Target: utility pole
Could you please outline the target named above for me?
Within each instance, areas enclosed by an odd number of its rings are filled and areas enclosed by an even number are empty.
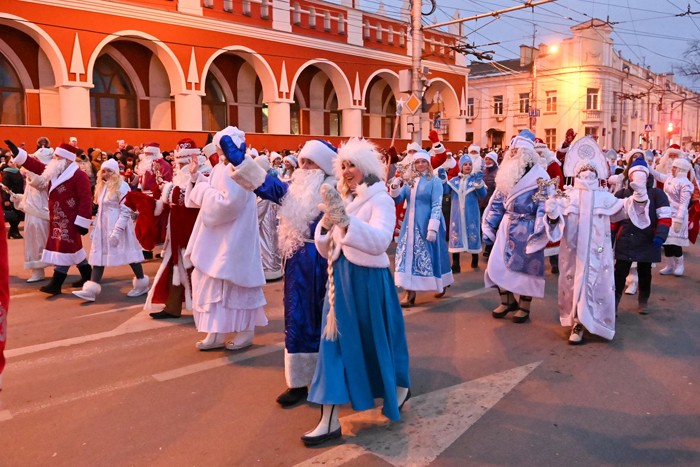
[[[448,25],[466,22],[489,17],[497,17],[501,14],[526,8],[531,8],[556,1],[557,0],[542,0],[536,1],[528,0],[521,5],[481,14],[465,18],[461,18],[441,23],[425,26],[421,26],[421,0],[411,0],[411,28],[412,50],[412,67],[411,92],[422,104],[424,95],[423,88],[425,80],[421,64],[422,54],[423,34],[424,30],[434,29]],[[422,144],[422,126],[420,117],[422,114],[422,108],[419,114],[418,124],[414,124],[412,128],[412,134],[411,141]]]

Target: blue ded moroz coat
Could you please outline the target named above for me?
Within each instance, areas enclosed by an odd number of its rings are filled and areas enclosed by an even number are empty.
[[[448,249],[453,253],[463,252],[472,253],[479,253],[481,249],[481,215],[479,207],[479,199],[485,197],[487,192],[483,182],[483,174],[480,172],[465,175],[461,173],[448,181],[445,185],[445,194],[451,193],[451,206]]]
[[[442,205],[443,187],[440,179],[436,177],[430,178],[422,175],[411,188],[407,183],[400,188],[391,191],[391,195],[397,205],[406,201],[407,205],[405,217],[401,229],[395,255],[395,279],[396,285],[406,290],[418,291],[433,290],[440,292],[446,287],[452,284],[453,280],[447,246]],[[437,240],[429,243],[426,238],[430,226],[437,231]]]

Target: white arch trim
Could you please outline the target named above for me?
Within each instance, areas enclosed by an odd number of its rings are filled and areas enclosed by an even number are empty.
[[[88,62],[86,77],[89,85],[93,85],[92,77],[95,62],[98,57],[106,45],[113,41],[122,39],[132,41],[144,46],[153,52],[161,61],[168,75],[171,86],[171,92],[174,94],[179,94],[187,91],[184,72],[179,61],[170,48],[154,36],[137,30],[123,30],[111,34],[103,39],[95,48],[92,53]]]
[[[0,39],[0,55],[4,56],[17,74],[20,84],[24,90],[31,89],[35,89],[30,77],[24,65],[20,59],[8,44]]]
[[[14,15],[8,13],[0,12],[0,24],[2,24],[25,33],[34,39],[47,56],[54,72],[55,80],[57,86],[65,85],[69,81],[67,65],[60,49],[54,40],[42,29],[27,19]]]
[[[273,71],[268,62],[255,51],[249,48],[242,46],[229,46],[220,49],[210,56],[204,65],[200,79],[200,88],[204,93],[205,79],[207,74],[215,59],[221,55],[231,52],[235,54],[237,52],[241,52],[245,54],[250,54],[250,59],[245,55],[236,55],[252,66],[261,82],[264,102],[272,102],[277,101],[279,94],[279,88]]]
[[[426,99],[430,95],[432,96],[435,92],[440,91],[443,103],[445,104],[445,109],[447,114],[446,117],[460,117],[460,107],[458,95],[449,82],[442,78],[431,79],[431,85],[425,93]],[[445,96],[444,90],[450,91]],[[440,87],[435,85],[440,84]]]
[[[303,70],[312,65],[317,67],[327,75],[333,84],[338,100],[338,109],[354,108],[353,104],[351,86],[348,79],[345,74],[339,66],[333,62],[326,60],[320,60],[314,59],[306,62],[299,67],[292,80],[292,89],[296,88],[297,82]]]
[[[375,76],[383,75],[381,77],[388,83],[391,88],[395,98],[398,100],[401,94],[398,88],[399,81],[399,77],[397,73],[391,70],[387,69],[379,69],[370,75],[367,79],[364,86],[362,93],[362,100],[363,106],[366,101],[369,90],[370,83]],[[396,79],[387,79],[387,75]]]

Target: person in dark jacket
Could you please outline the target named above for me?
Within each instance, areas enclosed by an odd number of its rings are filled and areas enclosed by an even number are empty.
[[[631,195],[639,185],[646,186],[649,200],[649,216],[651,223],[649,227],[641,229],[633,225],[629,219],[613,224],[611,233],[614,240],[615,256],[615,287],[616,311],[625,287],[625,281],[633,262],[637,262],[639,281],[638,309],[640,314],[647,314],[647,306],[651,291],[652,276],[651,271],[652,263],[657,263],[661,261],[661,248],[668,235],[671,224],[671,210],[667,196],[662,190],[654,187],[654,178],[649,176],[649,171],[647,165],[642,156],[632,161],[625,173],[625,187],[614,194],[618,198],[625,198]]]
[[[3,208],[7,222],[11,225],[8,234],[8,239],[22,239],[19,229],[19,224],[24,218],[24,213],[16,208],[10,197],[10,193],[3,190],[2,192]],[[12,160],[9,160],[6,167],[2,170],[2,182],[13,194],[20,194],[24,193],[24,178],[17,167]]]
[[[479,199],[479,208],[482,216],[495,190],[495,179],[499,169],[498,158],[498,153],[491,151],[483,158],[484,165],[482,169],[483,177],[483,182],[485,185],[487,192],[485,197]],[[488,258],[493,245],[484,245],[483,257]]]

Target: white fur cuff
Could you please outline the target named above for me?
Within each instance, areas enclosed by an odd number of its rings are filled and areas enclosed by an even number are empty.
[[[16,156],[12,158],[12,160],[16,165],[21,166],[26,162],[28,155],[28,153],[23,149],[19,148],[19,152]]]
[[[428,231],[433,231],[438,232],[439,230],[440,224],[440,220],[438,219],[430,219],[428,223]]]
[[[243,162],[238,166],[235,169],[231,174],[231,178],[244,189],[251,192],[260,187],[265,182],[266,173],[251,157],[246,156]]]
[[[78,215],[75,220],[75,225],[85,228],[89,228],[91,224],[91,219],[88,219]]]
[[[290,353],[285,349],[285,377],[288,388],[298,388],[310,385],[313,378],[318,358],[318,353]]]

